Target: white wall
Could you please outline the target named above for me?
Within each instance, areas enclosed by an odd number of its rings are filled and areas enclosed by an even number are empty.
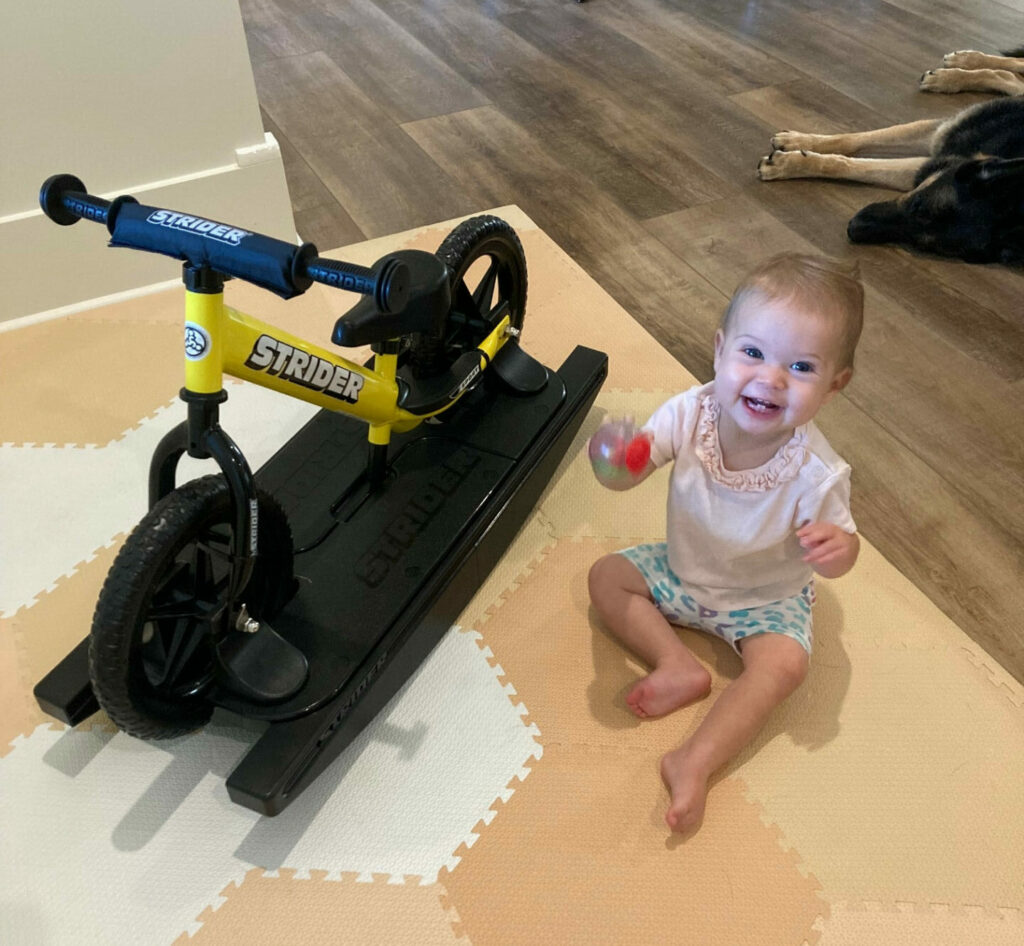
[[[295,230],[279,147],[272,136],[264,134],[237,0],[43,0],[37,3],[0,0],[0,272],[3,280],[0,322],[179,277],[181,263],[152,254],[106,249],[106,229],[86,221],[64,228],[44,218],[38,206],[39,186],[50,174],[68,172],[79,177],[92,193],[109,198],[127,192],[146,203],[192,212],[293,241]]]

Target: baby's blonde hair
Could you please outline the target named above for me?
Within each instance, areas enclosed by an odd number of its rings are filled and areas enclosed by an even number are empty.
[[[852,368],[855,350],[861,333],[863,322],[864,292],[857,263],[848,264],[833,258],[812,254],[784,253],[767,259],[749,272],[736,289],[723,315],[720,328],[727,336],[733,314],[742,302],[756,293],[769,300],[781,302],[796,302],[810,310],[830,318],[842,320],[840,340],[840,368]]]

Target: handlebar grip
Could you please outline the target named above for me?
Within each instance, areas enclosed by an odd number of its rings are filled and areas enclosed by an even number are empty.
[[[314,281],[338,288],[373,297],[378,311],[389,313],[401,312],[408,301],[410,274],[408,265],[403,261],[389,257],[382,258],[371,268],[326,258],[320,257],[305,263],[305,274]]]
[[[48,218],[60,225],[65,226],[71,225],[84,218],[107,225],[108,230],[112,233],[118,209],[124,203],[136,203],[135,199],[129,196],[121,196],[112,201],[88,194],[86,187],[81,180],[71,174],[58,174],[50,177],[42,185],[39,197],[40,206]]]

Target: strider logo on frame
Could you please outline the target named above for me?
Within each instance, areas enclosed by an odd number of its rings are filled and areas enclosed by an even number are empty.
[[[146,218],[149,223],[172,229],[193,233],[223,243],[236,246],[245,238],[253,233],[213,221],[168,210],[155,210]]]
[[[205,357],[210,348],[210,337],[204,328],[196,323],[186,320],[184,337],[185,351],[186,358],[190,361],[197,361]]]
[[[304,387],[353,404],[357,402],[365,380],[362,376],[263,333],[256,341],[250,354],[244,363],[247,367],[281,377]]]

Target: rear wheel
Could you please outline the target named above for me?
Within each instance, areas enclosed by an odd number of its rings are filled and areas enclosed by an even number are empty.
[[[525,315],[527,288],[527,275],[525,257],[519,238],[508,223],[494,215],[481,215],[462,222],[443,241],[436,254],[448,266],[452,295],[451,307],[439,336],[420,336],[414,339],[407,362],[415,377],[428,377],[445,372],[461,354],[478,346],[490,333],[507,312],[513,329],[521,331]]]
[[[121,730],[145,739],[170,738],[193,730],[208,722],[214,708],[206,696],[215,677],[217,637],[225,632],[233,603],[228,598],[233,513],[228,484],[217,474],[186,483],[160,500],[138,524],[116,557],[99,596],[90,635],[89,664],[92,687],[101,706]],[[268,618],[283,606],[292,592],[292,539],[285,513],[270,495],[259,490],[259,527],[258,554],[252,577],[239,599],[253,616]]]

